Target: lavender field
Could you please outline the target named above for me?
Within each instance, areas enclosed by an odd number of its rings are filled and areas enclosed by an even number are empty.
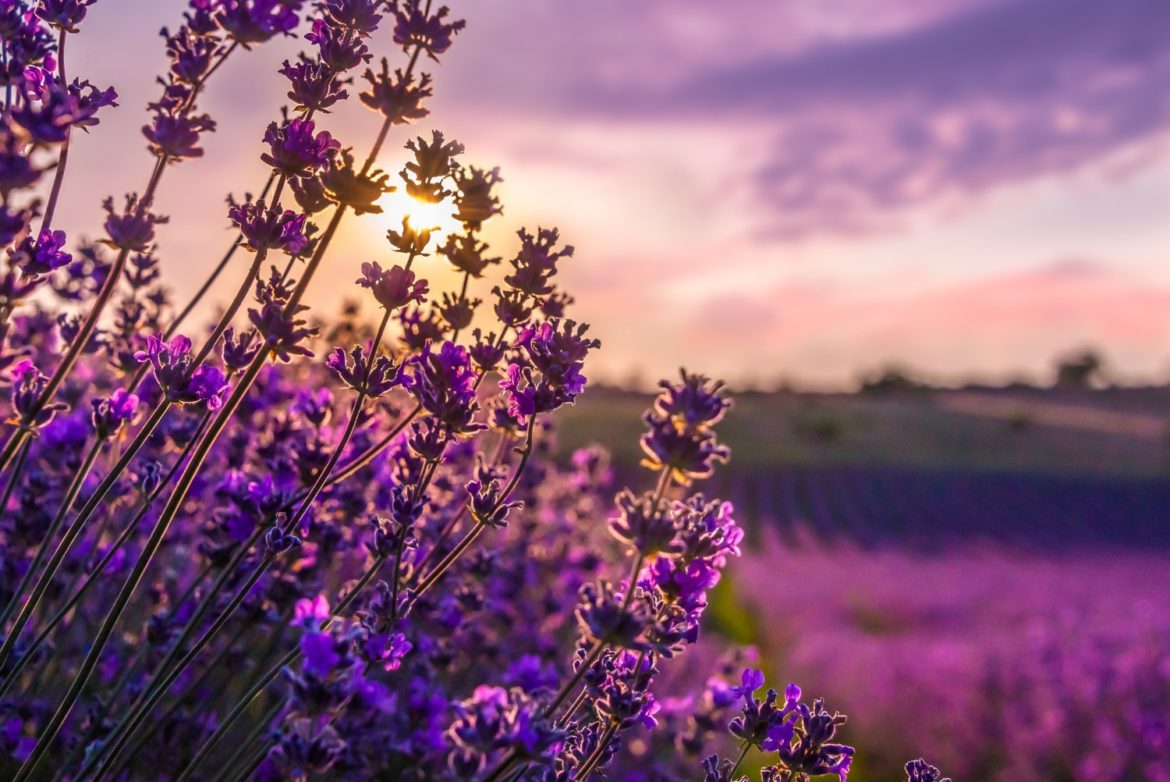
[[[1163,555],[1102,548],[1050,555],[976,544],[927,557],[901,550],[869,551],[848,543],[787,545],[765,530],[731,576],[738,608],[730,620],[745,627],[767,669],[778,677],[791,679],[843,706],[851,716],[847,736],[864,750],[854,773],[858,779],[890,779],[908,752],[928,755],[958,779],[1022,782],[1026,780],[1098,780],[1108,782],[1170,779],[1170,560]]]
[[[728,414],[726,429],[739,459],[711,481],[750,520],[745,551],[718,589],[708,627],[710,634],[751,646],[770,678],[796,681],[851,714],[845,734],[860,750],[849,779],[894,779],[904,758],[916,753],[930,757],[957,779],[1001,782],[1170,780],[1170,471],[1164,464],[1170,449],[1157,422],[1164,393],[1152,390],[1087,394],[1037,392],[1007,397],[1009,410],[1029,409],[1038,419],[1022,429],[1014,421],[954,411],[956,392],[886,398],[766,396],[745,400]],[[635,396],[618,394],[587,401],[563,417],[562,436],[568,446],[588,437],[593,417],[617,415]],[[1128,426],[1119,431],[1084,422],[1095,411],[1108,411]],[[1071,408],[1080,416],[1045,415]]]

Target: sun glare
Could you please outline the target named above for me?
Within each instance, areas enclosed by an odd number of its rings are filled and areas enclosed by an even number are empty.
[[[400,189],[385,195],[378,203],[383,209],[382,217],[383,231],[390,229],[400,230],[404,215],[408,218],[411,225],[416,228],[437,228],[432,239],[432,248],[443,244],[450,233],[458,233],[461,229],[460,223],[453,216],[454,204],[447,202],[436,204],[422,202],[413,198]]]

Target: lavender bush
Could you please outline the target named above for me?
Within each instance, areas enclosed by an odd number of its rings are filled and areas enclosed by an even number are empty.
[[[583,450],[564,466],[549,458],[553,435],[549,415],[584,392],[583,363],[599,343],[565,314],[573,298],[556,286],[557,267],[573,254],[553,229],[522,230],[506,264],[482,240],[483,224],[499,216],[498,171],[464,163],[464,146],[437,132],[405,141],[402,167],[395,177],[375,167],[397,128],[427,116],[434,80],[422,71],[450,48],[465,24],[427,0],[191,0],[178,28],[162,32],[170,65],[142,132],[152,160],[140,191],[107,201],[103,240],[75,243],[54,221],[73,138],[96,125],[117,94],[67,75],[66,44],[80,29],[94,0],[0,0],[4,102],[0,134],[0,243],[6,248],[0,300],[0,368],[12,398],[0,460],[2,643],[0,647],[1,774],[7,779],[587,779],[597,771],[644,779],[734,779],[750,752],[765,781],[847,776],[854,752],[835,737],[845,719],[791,685],[779,696],[755,669],[719,666],[697,694],[662,693],[658,676],[696,641],[707,596],[743,538],[730,506],[692,488],[729,457],[713,430],[729,404],[717,383],[689,373],[661,387],[641,439],[654,488],[610,498],[605,455]],[[307,50],[282,66],[290,108],[263,130],[257,154],[272,171],[260,195],[229,204],[235,236],[195,297],[177,309],[161,279],[156,196],[168,170],[203,156],[202,140],[216,125],[199,104],[223,63],[290,35],[303,35]],[[356,281],[379,314],[372,327],[350,309],[325,320],[302,303],[343,220],[381,212],[380,197],[397,187],[422,204],[451,203],[461,230],[445,237],[405,216]],[[315,124],[335,105],[355,96],[383,119],[376,138],[352,148]],[[243,276],[209,333],[188,319],[219,274]],[[447,262],[462,275],[458,290],[434,292],[425,275]],[[918,761],[906,767],[910,780],[938,780],[938,771]],[[381,45],[397,50],[401,63],[373,59]]]

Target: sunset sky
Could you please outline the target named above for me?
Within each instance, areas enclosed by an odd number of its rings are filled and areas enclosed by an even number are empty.
[[[589,374],[612,380],[671,373],[680,364],[737,381],[773,382],[783,377],[817,388],[847,386],[861,374],[895,361],[937,378],[1046,378],[1055,355],[1090,344],[1102,348],[1117,377],[1138,380],[1170,378],[1170,5],[1163,0],[592,0],[451,0],[452,10],[469,24],[437,70],[432,115],[413,131],[441,129],[467,145],[466,161],[502,168],[506,211],[491,235],[503,255],[515,251],[510,232],[520,226],[557,225],[578,253],[563,269],[563,283],[578,299],[573,315],[591,323],[604,345]],[[230,242],[223,196],[261,187],[260,137],[284,98],[277,67],[304,43],[290,39],[235,58],[211,84],[204,105],[220,124],[203,159],[179,166],[163,181],[158,208],[174,221],[159,232],[164,268],[183,301]],[[69,73],[118,88],[122,105],[74,147],[61,225],[98,230],[101,197],[143,188],[151,163],[138,135],[164,59],[157,29],[181,19],[182,0],[105,0],[94,7],[69,55]],[[311,301],[326,311],[349,295],[361,261],[390,259],[383,232],[400,218],[388,202],[386,219],[351,220]],[[326,125],[348,145],[368,149],[379,119],[356,105],[329,118]],[[401,166],[401,131],[383,155],[387,171]],[[242,263],[219,290],[225,296],[246,270]],[[439,289],[451,278],[423,266]],[[384,31],[376,53],[395,55]]]

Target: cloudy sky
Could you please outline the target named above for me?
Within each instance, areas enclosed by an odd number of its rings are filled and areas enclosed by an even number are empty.
[[[742,381],[787,378],[818,387],[848,385],[860,374],[895,361],[939,378],[1046,376],[1055,355],[1090,344],[1102,348],[1119,377],[1170,378],[1170,5],[1161,0],[615,0],[451,0],[452,10],[470,23],[439,67],[432,115],[417,130],[441,129],[466,143],[468,162],[502,166],[506,213],[493,235],[504,254],[514,249],[509,232],[522,225],[557,225],[578,251],[562,275],[578,300],[574,315],[591,322],[605,345],[592,374],[612,379],[668,373],[680,365]],[[222,196],[260,188],[259,138],[284,95],[275,69],[304,42],[289,40],[240,56],[211,84],[205,106],[220,123],[203,160],[182,165],[165,178],[158,204],[174,221],[160,233],[164,264],[182,299],[229,244]],[[75,148],[62,225],[97,226],[101,196],[142,188],[151,164],[137,135],[163,59],[157,28],[180,19],[182,0],[105,0],[95,7],[70,55],[70,72],[119,89],[122,105]],[[348,294],[361,261],[389,256],[381,237],[401,206],[394,202],[385,218],[351,222],[314,297],[326,309]],[[367,149],[378,119],[360,108],[335,113],[327,124],[347,144]],[[390,171],[401,165],[400,143],[390,143],[383,163]]]

